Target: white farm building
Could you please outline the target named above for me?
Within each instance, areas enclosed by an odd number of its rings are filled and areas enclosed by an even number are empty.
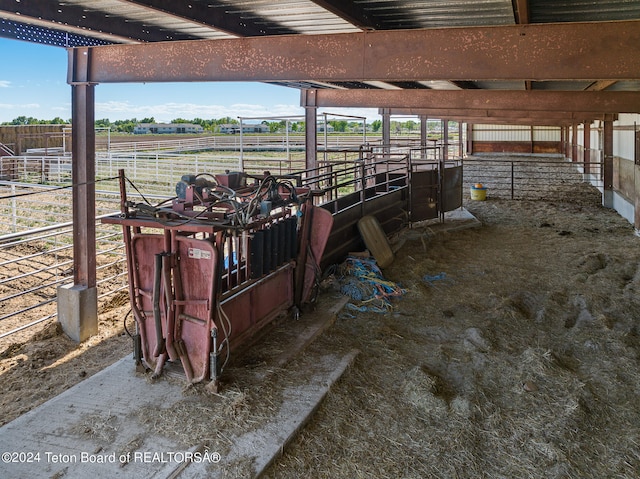
[[[173,123],[169,124],[163,123],[139,123],[134,128],[134,134],[195,134],[203,133],[204,129],[201,125],[188,123]]]

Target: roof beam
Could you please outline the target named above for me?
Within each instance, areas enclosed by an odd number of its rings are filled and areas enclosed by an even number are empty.
[[[559,111],[563,112],[582,111],[601,113],[640,113],[640,92],[618,91],[613,92],[601,91],[547,91],[533,90],[529,91],[499,90],[412,90],[408,95],[405,91],[384,90],[350,91],[325,89],[303,91],[301,97],[303,105],[305,101],[313,101],[317,107],[411,108],[440,109],[512,110],[523,111]]]
[[[587,120],[583,121],[567,120],[553,120],[523,118],[524,119],[504,118],[488,118],[466,117],[461,117],[459,118],[450,118],[450,120],[458,121],[460,123],[480,124],[491,125],[508,125],[531,126],[567,126],[575,124],[586,123],[591,124],[591,121]]]
[[[387,109],[391,115],[398,115],[403,116],[412,115],[421,116],[425,115],[429,117],[455,119],[459,118],[478,119],[485,119],[490,120],[498,118],[503,119],[516,119],[557,120],[581,123],[585,121],[597,120],[605,120],[608,114],[590,111],[576,111],[572,112],[558,111],[539,111],[517,110],[455,109],[451,108],[437,109],[409,108],[395,108]]]
[[[91,82],[273,81],[297,81],[301,80],[340,81],[508,80],[619,80],[640,78],[640,21],[514,25],[510,26],[381,31],[320,35],[293,35],[128,45],[112,45],[91,47],[87,54],[91,56]]]
[[[313,3],[329,11],[355,26],[364,30],[377,29],[381,29],[381,24],[378,18],[369,14],[356,2],[346,2],[343,0],[312,0]]]
[[[529,0],[512,0],[514,9],[514,19],[517,24],[530,24],[530,19]]]

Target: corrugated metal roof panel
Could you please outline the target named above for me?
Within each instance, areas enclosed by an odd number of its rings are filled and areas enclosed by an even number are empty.
[[[209,39],[233,38],[231,35],[208,26],[157,10],[132,3],[118,0],[101,0],[97,2],[93,0],[66,0],[60,4],[72,4],[91,11],[97,11],[105,13],[105,27],[110,22],[124,21],[122,22],[135,21],[166,30],[169,37],[173,31],[193,36],[195,38]]]
[[[577,91],[584,90],[590,86],[594,82],[586,81],[536,81],[532,83],[532,89],[537,90],[547,90],[570,91]]]
[[[531,23],[572,22],[603,21],[628,20],[640,18],[640,0],[600,0],[596,1],[578,0],[529,0],[529,7]]]
[[[446,1],[438,0],[421,2],[408,0],[375,0],[358,2],[366,13],[380,20],[384,29],[413,28],[450,27],[460,26],[497,25],[513,24],[515,22],[511,0],[481,0],[477,1],[465,0],[458,0]]]
[[[621,81],[617,82],[604,90],[609,91],[640,91],[640,80],[635,80],[631,81]]]
[[[496,90],[525,90],[525,83],[522,81],[475,81],[473,82],[479,89]]]
[[[283,27],[304,34],[337,33],[354,32],[360,30],[336,15],[328,11],[309,0],[281,0],[277,2],[270,0],[220,0],[220,3],[227,6],[229,10],[257,23],[262,23],[268,28]]]

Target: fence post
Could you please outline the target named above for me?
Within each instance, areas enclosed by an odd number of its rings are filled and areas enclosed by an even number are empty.
[[[514,184],[515,180],[514,173],[514,163],[515,162],[511,161],[511,198],[513,201],[514,197]]]
[[[12,206],[12,214],[13,232],[17,232],[17,209],[16,196],[15,198],[16,193],[16,189],[15,184],[11,184]]]

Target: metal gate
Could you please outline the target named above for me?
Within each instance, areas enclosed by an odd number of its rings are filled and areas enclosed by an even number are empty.
[[[409,180],[410,195],[409,216],[412,223],[437,218],[447,212],[462,206],[462,166],[455,162],[431,162],[429,163],[412,163],[412,170]]]

